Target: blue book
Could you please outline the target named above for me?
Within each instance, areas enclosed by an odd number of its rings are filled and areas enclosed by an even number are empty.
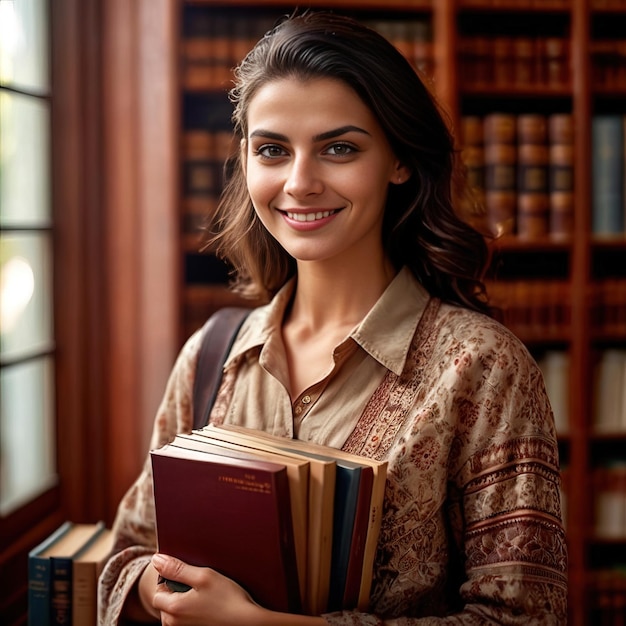
[[[58,543],[61,538],[67,534],[72,525],[69,521],[62,525],[42,543],[29,552],[28,563],[28,574],[29,578],[28,591],[28,626],[48,626],[50,622],[50,595],[51,561],[44,553]]]
[[[72,593],[71,578],[73,557],[97,536],[104,528],[104,522],[92,524],[77,524],[67,521],[43,542],[29,552],[28,563],[29,580],[28,597],[28,626],[49,626],[55,624],[71,624],[71,607]]]
[[[358,499],[362,467],[354,463],[344,460],[336,460],[337,467],[336,476],[332,549],[328,611],[332,612],[341,610],[345,591],[352,539]]]
[[[622,115],[596,115],[592,119],[592,232],[597,235],[622,235],[625,229],[624,218],[624,124]]]

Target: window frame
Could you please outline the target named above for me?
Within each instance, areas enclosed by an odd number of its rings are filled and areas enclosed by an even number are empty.
[[[178,349],[180,337],[180,287],[181,271],[177,198],[178,127],[177,68],[178,3],[174,0],[58,0],[50,1],[52,78],[52,180],[54,267],[54,331],[56,340],[57,486],[0,520],[0,579],[4,592],[0,604],[0,624],[22,623],[27,603],[27,552],[67,519],[77,522],[104,520],[110,527],[120,498],[140,472],[147,451],[153,420]]]

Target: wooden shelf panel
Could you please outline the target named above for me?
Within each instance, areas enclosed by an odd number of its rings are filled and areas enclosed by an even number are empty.
[[[473,84],[462,84],[460,87],[460,96],[487,97],[525,98],[529,99],[534,98],[571,98],[573,93],[571,85],[554,86],[546,85],[540,85],[518,86],[514,85],[506,86],[501,86],[491,83],[475,83]]]
[[[308,0],[305,6],[313,8],[325,8],[355,10],[372,10],[389,11],[395,10],[410,11],[414,10],[425,11],[432,11],[432,0],[340,0],[336,1],[322,0]],[[240,6],[269,8],[282,7],[294,8],[294,2],[286,0],[185,0],[185,5],[196,6],[205,6],[215,8],[227,8]]]
[[[466,11],[487,12],[491,13],[498,12],[551,13],[569,13],[571,6],[571,0],[463,0],[459,0],[458,5],[459,12]]]

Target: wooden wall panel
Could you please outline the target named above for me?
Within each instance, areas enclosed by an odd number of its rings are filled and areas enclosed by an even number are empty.
[[[104,235],[106,240],[108,344],[106,359],[108,373],[107,404],[108,465],[107,469],[109,514],[113,513],[119,499],[138,473],[146,453],[153,418],[177,350],[179,266],[177,249],[178,227],[175,203],[176,181],[176,156],[175,131],[177,118],[174,77],[175,42],[175,3],[171,0],[110,0],[103,4],[103,69],[104,189]]]

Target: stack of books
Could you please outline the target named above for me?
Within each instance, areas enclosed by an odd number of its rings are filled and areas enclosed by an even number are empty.
[[[209,426],[203,429],[179,435],[169,444],[151,452],[158,546],[160,552],[174,556],[192,565],[210,567],[236,581],[260,604],[272,610],[315,615],[344,608],[366,610],[369,603],[375,554],[380,530],[388,462],[374,460],[303,441],[277,437],[258,431],[232,426]]]
[[[113,535],[103,522],[88,524],[77,524],[67,520],[43,542],[29,552],[28,626],[45,626],[53,624],[62,624],[80,626],[90,626],[97,623],[97,580],[112,548]]]

